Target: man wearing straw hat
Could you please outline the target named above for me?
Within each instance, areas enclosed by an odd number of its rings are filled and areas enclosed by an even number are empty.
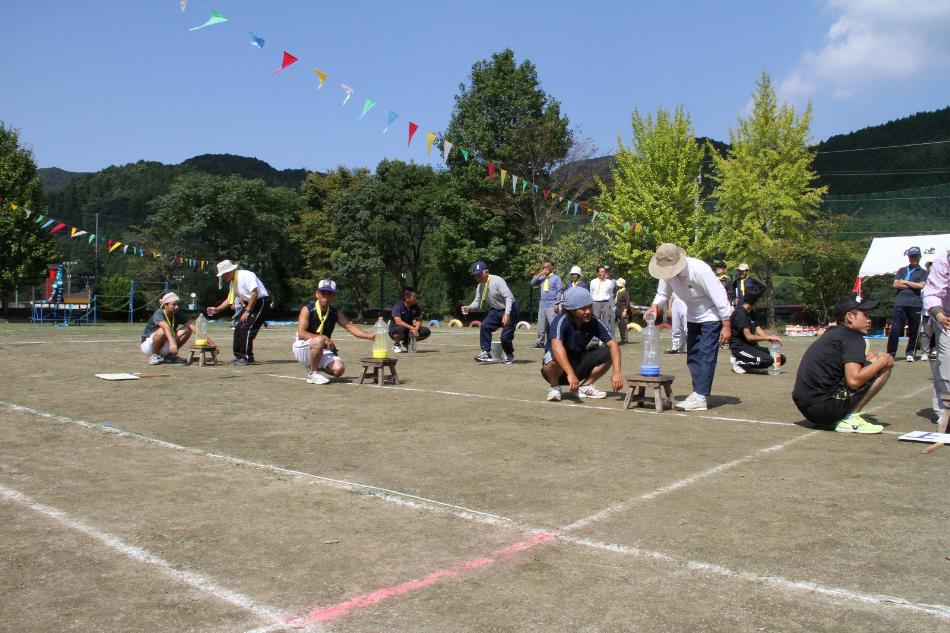
[[[719,346],[727,344],[731,337],[730,317],[732,311],[725,290],[709,265],[698,259],[687,257],[686,252],[674,244],[665,243],[658,248],[648,265],[649,274],[659,280],[657,294],[646,314],[653,312],[654,317],[665,306],[674,292],[687,306],[687,366],[691,374],[693,391],[685,400],[676,403],[675,408],[683,410],[706,410],[714,376]]]
[[[217,275],[220,281],[229,282],[229,294],[218,306],[206,308],[208,315],[212,316],[232,306],[239,317],[234,330],[233,347],[234,359],[232,363],[238,365],[248,365],[255,364],[253,349],[254,339],[265,321],[270,305],[270,299],[266,288],[256,274],[248,270],[239,270],[237,264],[226,259],[217,264]]]
[[[147,322],[141,340],[141,351],[149,356],[149,365],[155,365],[163,363],[180,364],[187,362],[178,356],[179,350],[196,330],[194,325],[190,323],[187,316],[179,316],[180,300],[177,294],[173,292],[168,292],[161,297],[159,309],[154,312]]]

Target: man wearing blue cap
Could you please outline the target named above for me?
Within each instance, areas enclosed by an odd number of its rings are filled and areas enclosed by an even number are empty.
[[[500,327],[502,328],[500,339],[504,354],[503,363],[508,364],[514,363],[513,342],[516,325],[520,317],[518,304],[504,279],[496,275],[489,274],[488,267],[484,261],[477,261],[471,268],[470,273],[478,283],[474,300],[471,304],[461,306],[462,315],[466,315],[472,310],[485,310],[486,313],[480,324],[480,353],[474,358],[478,363],[492,363],[491,346],[492,333]]]
[[[552,324],[545,350],[541,372],[550,385],[547,401],[561,401],[561,385],[568,385],[571,391],[585,398],[605,398],[607,393],[596,389],[594,383],[612,366],[611,386],[616,392],[623,388],[623,379],[619,346],[606,325],[599,319],[593,316],[593,297],[587,289],[575,287],[567,289],[563,296],[562,312],[557,316]],[[593,338],[600,340],[604,345],[587,349]]]
[[[927,272],[919,265],[921,254],[920,247],[912,246],[906,252],[909,261],[908,265],[899,269],[896,274],[893,283],[896,293],[891,327],[887,344],[887,351],[892,357],[896,357],[899,341],[906,323],[908,331],[908,340],[905,353],[907,363],[915,360],[914,352],[916,345],[922,305],[921,291],[925,284],[927,277]]]

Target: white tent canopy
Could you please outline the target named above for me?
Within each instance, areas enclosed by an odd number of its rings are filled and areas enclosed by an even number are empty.
[[[908,264],[906,252],[912,245],[921,248],[921,266],[933,261],[942,254],[946,254],[950,248],[950,234],[907,236],[902,237],[874,238],[862,264],[858,274],[861,278],[879,275],[894,275],[899,268]]]

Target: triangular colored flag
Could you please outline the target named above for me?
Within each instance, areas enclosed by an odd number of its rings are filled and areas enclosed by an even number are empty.
[[[314,67],[314,71],[319,81],[318,90],[322,88],[327,78],[327,74],[319,69],[315,68]]]
[[[33,221],[38,224],[42,223],[45,218],[45,215],[40,215]]]
[[[579,204],[575,202],[574,205],[574,215],[576,216],[578,214]]]
[[[76,227],[71,227],[70,232],[70,238],[71,238],[75,237],[78,230]]]
[[[408,136],[408,141],[407,146],[410,145],[414,135],[417,131],[419,126],[415,123],[409,120],[408,129],[409,129]]]
[[[32,209],[25,208],[25,217],[28,218],[30,217],[32,213]],[[16,211],[17,205],[14,204],[10,206]]]
[[[340,84],[341,89],[346,93],[346,95],[342,103],[344,107],[352,96],[354,92],[352,88],[345,84]]]
[[[591,219],[592,222],[596,220],[598,213],[597,211],[594,211],[593,215]]]
[[[513,194],[517,194],[517,188],[518,176],[516,175],[512,175],[512,190]]]
[[[55,222],[55,220],[53,219],[48,219],[40,228],[45,229]]]
[[[96,238],[96,234],[91,234],[88,239],[88,241],[87,243],[91,244]]]
[[[538,193],[540,188],[539,185],[535,184],[533,186],[534,193]]]
[[[61,222],[60,222],[51,230],[51,234],[53,234],[62,229],[65,228],[66,224]]]
[[[524,193],[526,190],[529,184],[527,180],[522,180],[522,184],[521,193]]]
[[[387,122],[386,126],[381,134],[385,134],[389,129],[393,122],[397,119],[399,115],[392,111],[388,112]]]
[[[488,180],[491,181],[494,179],[495,166],[493,162],[489,162],[488,169]]]
[[[107,239],[107,246],[111,253],[111,250],[113,242],[110,238],[108,241]]]
[[[464,161],[468,162],[469,156],[469,151],[465,149],[461,148],[460,147],[460,152],[462,153]]]
[[[453,144],[447,140],[443,140],[443,158],[444,162],[448,162],[448,160]]]
[[[127,245],[126,244],[123,248],[123,254],[127,254],[129,246]]]
[[[565,209],[565,211],[569,211],[572,204],[572,201],[568,200]]]
[[[283,51],[282,58],[281,66],[271,73],[271,78],[294,63],[299,60],[295,56],[291,54],[286,51]]]
[[[260,49],[263,49],[265,44],[265,40],[257,36],[253,32],[249,32],[251,39],[250,44]]]
[[[120,242],[114,242],[112,246],[109,249],[110,254],[112,252],[120,246],[123,244]]]
[[[192,31],[202,29],[206,27],[225,22],[228,20],[218,12],[214,10],[210,10],[210,16],[206,23],[199,26],[190,28],[189,31]]]
[[[376,106],[376,102],[372,100],[367,98],[364,103],[363,109],[361,114],[358,120],[361,120],[372,108]]]
[[[179,0],[179,1],[181,12],[185,12],[187,4],[187,0]]]
[[[545,189],[541,188],[542,194],[545,200],[548,198],[550,192],[548,191],[550,190]]]
[[[431,155],[432,147],[437,135],[433,132],[427,132],[427,155]]]
[[[500,179],[500,186],[504,187],[505,182],[507,175],[507,171],[504,169],[500,169],[501,178]]]

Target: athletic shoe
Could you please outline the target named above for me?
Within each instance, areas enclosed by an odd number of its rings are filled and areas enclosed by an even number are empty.
[[[684,411],[703,411],[707,410],[707,401],[704,399],[700,399],[694,394],[690,394],[685,400],[675,403],[675,408]]]
[[[248,366],[254,363],[244,358],[234,359],[229,363],[236,366]]]
[[[666,355],[667,354],[678,354],[680,353],[678,349],[672,348],[665,350]]]
[[[541,343],[537,343],[531,347],[534,349],[543,349],[545,348],[545,344]]]
[[[330,382],[330,379],[324,374],[318,371],[312,371],[308,372],[307,381],[305,381],[309,384],[326,384]]]
[[[601,399],[606,397],[607,393],[603,391],[597,390],[593,384],[585,384],[580,386],[578,391],[579,397],[584,398]]]
[[[737,374],[746,374],[747,370],[741,367],[738,363],[734,363],[732,366],[732,371]]]
[[[912,354],[908,354],[906,357],[906,362],[915,362],[915,356]]]
[[[505,355],[503,360],[504,364],[505,364],[509,365],[514,363],[514,355],[512,354],[508,354],[510,355]]]
[[[395,344],[392,349],[393,353],[398,354],[402,352],[402,350],[401,345],[397,344]]]
[[[547,401],[561,401],[562,393],[560,387],[550,387],[548,393],[547,397]]]
[[[157,354],[151,354],[149,358],[149,365],[158,365],[163,363],[164,359],[161,355]]]
[[[169,355],[163,358],[165,363],[170,364],[187,364],[186,360],[176,355]]]
[[[930,352],[928,356],[928,360],[937,360],[937,353],[935,350],[934,352]]]
[[[855,413],[838,422],[835,428],[835,432],[844,433],[877,434],[883,431],[884,426],[871,423],[866,420],[858,413]]]
[[[494,362],[490,352],[482,350],[478,355],[477,354],[474,358],[476,362],[487,363]]]

